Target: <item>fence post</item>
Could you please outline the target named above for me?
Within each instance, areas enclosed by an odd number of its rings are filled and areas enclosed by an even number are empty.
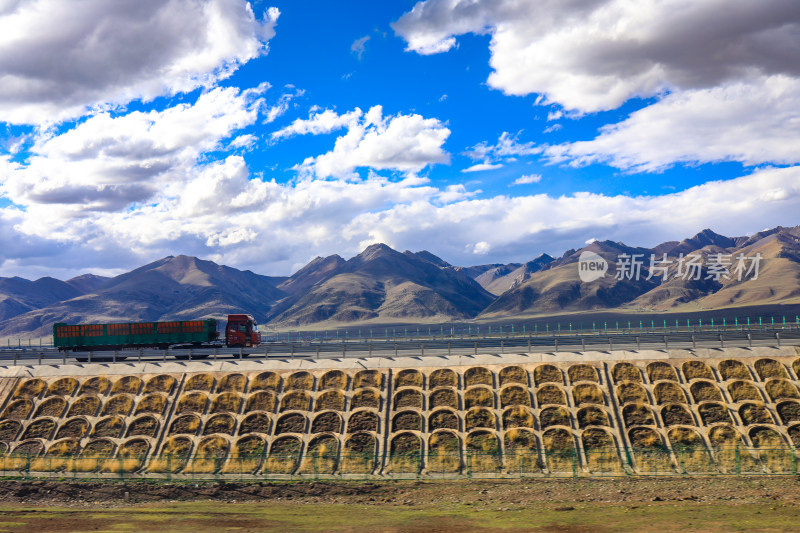
[[[668,350],[668,336],[666,335],[664,335],[665,350]]]
[[[501,353],[504,353],[504,341],[502,340],[500,341]]]
[[[737,442],[735,449],[735,463],[736,475],[740,475],[741,474],[740,463],[740,456],[739,445]]]
[[[475,340],[474,347],[474,355],[477,355],[478,342],[476,341]]]
[[[640,337],[638,336],[636,336],[636,340],[637,350],[639,350],[641,349],[640,342]]]
[[[781,345],[780,332],[778,331],[776,331],[775,334],[777,342],[777,346],[780,347]]]
[[[424,356],[424,343],[425,342],[421,343],[421,356]]]
[[[531,350],[531,339],[529,335],[528,342],[528,351],[530,354]]]
[[[611,337],[608,337],[609,351],[612,351],[613,349],[613,342]]]
[[[749,332],[747,335],[748,342],[748,346],[751,347],[752,347],[752,336]]]
[[[554,351],[557,352],[558,350],[558,339],[556,336],[554,339]]]

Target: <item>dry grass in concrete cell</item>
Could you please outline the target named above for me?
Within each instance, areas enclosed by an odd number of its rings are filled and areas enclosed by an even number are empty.
[[[665,406],[661,410],[661,415],[665,426],[682,425],[695,425],[694,420],[687,408],[679,404],[670,404]]]
[[[263,472],[267,474],[291,474],[297,469],[302,449],[302,443],[298,438],[292,437],[281,437],[273,442],[269,452],[269,456],[265,462]]]
[[[108,460],[103,468],[103,471],[118,473],[133,472],[140,470],[143,466],[150,448],[149,443],[143,439],[136,438],[128,441],[120,446],[117,458]]]
[[[709,425],[722,422],[727,423],[731,423],[732,421],[727,408],[724,404],[708,402],[702,404],[697,408],[704,425]]]
[[[74,378],[70,377],[66,377],[57,380],[48,387],[45,396],[70,396],[75,392],[79,385],[78,381]]]
[[[263,455],[265,447],[265,441],[261,438],[253,435],[249,435],[238,440],[234,447],[229,460],[223,468],[222,472],[230,474],[251,474],[256,472],[261,466],[263,462]]]
[[[357,391],[353,394],[350,409],[365,408],[369,408],[380,409],[381,404],[379,392],[373,389],[365,389]]]
[[[214,384],[214,377],[210,374],[202,373],[200,374],[196,374],[187,379],[184,389],[186,391],[199,391],[210,392]]]
[[[648,397],[644,388],[638,382],[623,382],[617,386],[617,397],[620,403],[620,404],[635,403],[648,403]]]
[[[491,410],[484,408],[477,407],[468,411],[465,416],[465,427],[467,431],[477,428],[483,428],[496,429],[496,418]]]
[[[405,411],[396,414],[392,420],[392,432],[408,430],[418,431],[422,431],[422,418],[419,413],[412,411]]]
[[[553,365],[546,364],[544,365],[540,365],[535,368],[533,373],[534,381],[537,386],[546,383],[554,383],[561,384],[563,383],[563,379],[561,371]]]
[[[338,464],[339,441],[330,436],[319,436],[310,441],[301,468],[301,473],[314,474],[331,474],[335,472]]]
[[[262,391],[251,394],[247,401],[245,408],[245,412],[256,411],[274,412],[277,401],[274,393],[267,390],[262,390]]]
[[[714,376],[709,366],[705,363],[701,361],[685,361],[682,367],[684,375],[687,380],[698,379],[698,378],[702,379],[715,380]]]
[[[536,395],[537,402],[540,406],[549,404],[566,405],[566,397],[564,391],[557,385],[550,384],[542,386],[537,392]]]
[[[574,472],[577,465],[578,460],[576,456],[574,440],[570,432],[561,428],[554,428],[546,431],[543,435],[543,446],[545,451],[548,469],[552,472]]]
[[[111,395],[115,394],[124,393],[134,395],[134,396],[138,394],[143,384],[141,379],[135,376],[125,376],[115,382],[111,390]]]
[[[437,429],[446,429],[459,430],[459,418],[455,413],[447,409],[441,409],[431,414],[428,419],[428,430],[433,431]]]
[[[379,429],[379,418],[377,414],[370,411],[359,411],[352,413],[348,420],[347,427],[347,433],[355,433],[361,431],[368,431],[377,432]]]
[[[236,392],[240,393],[244,392],[247,383],[247,379],[243,374],[236,373],[232,374],[227,374],[220,379],[216,392],[220,393],[223,392]]]
[[[339,390],[329,390],[319,395],[315,403],[315,411],[332,410],[344,411],[345,398],[344,394]]]
[[[41,403],[37,409],[34,417],[46,416],[58,418],[62,415],[66,407],[66,401],[58,396],[54,398],[50,398]]]
[[[77,440],[73,439],[67,439],[51,444],[44,457],[32,461],[30,468],[33,471],[38,471],[43,472],[47,471],[54,472],[64,471],[69,467],[72,460],[71,456],[76,455],[79,448]]]
[[[597,371],[595,368],[587,364],[577,364],[569,367],[568,372],[568,376],[571,383],[582,381],[590,381],[597,382],[599,381]]]
[[[22,440],[40,438],[46,440],[50,439],[55,428],[55,422],[51,419],[45,418],[35,420],[28,425],[23,434]]]
[[[590,449],[605,448],[610,448],[614,447],[614,440],[608,432],[599,428],[589,428],[584,431],[581,437],[584,448]]]
[[[311,427],[311,433],[342,433],[342,422],[341,417],[338,413],[332,412],[325,412],[316,416],[313,421]]]
[[[555,425],[571,426],[571,419],[569,411],[563,407],[547,407],[549,408],[542,409],[540,413],[540,419],[541,427],[544,428]]]
[[[275,432],[276,435],[284,433],[304,433],[306,426],[306,417],[298,413],[292,413],[281,416],[276,423]]]
[[[424,399],[422,393],[414,389],[405,389],[397,392],[394,396],[394,409],[397,410],[406,407],[412,407],[422,409],[424,409]]]
[[[176,380],[174,377],[167,375],[157,375],[148,380],[145,386],[144,392],[145,394],[157,392],[168,394],[170,394],[175,386]]]
[[[25,399],[21,400],[17,400],[10,403],[6,408],[3,414],[3,419],[9,419],[22,420],[27,418],[33,408],[33,404],[30,400]]]
[[[788,381],[783,379],[772,379],[765,384],[765,389],[774,402],[783,399],[796,399],[800,398],[796,387]]]
[[[573,398],[576,406],[580,406],[586,404],[595,404],[604,405],[604,396],[602,390],[597,385],[590,383],[581,383],[573,387]]]
[[[104,464],[113,456],[117,446],[111,441],[104,439],[98,439],[88,442],[81,451],[79,456],[73,459],[72,465],[67,469],[82,472],[94,472],[99,471]]]
[[[453,473],[459,471],[461,467],[460,440],[456,435],[448,431],[438,431],[429,437],[428,444],[427,470],[431,472]]]
[[[794,473],[795,467],[795,463],[792,451],[786,447],[786,442],[783,436],[773,429],[765,427],[757,427],[750,430],[749,434],[753,443],[758,449],[756,453],[762,464],[765,466],[768,473],[785,474]]]
[[[430,374],[429,379],[429,388],[433,389],[437,387],[458,387],[458,380],[457,375],[452,369],[437,369]]]
[[[197,415],[191,414],[186,414],[176,417],[170,427],[168,434],[171,435],[181,434],[196,435],[201,425],[201,420]]]
[[[88,421],[82,418],[73,418],[63,423],[59,428],[56,435],[55,439],[70,438],[75,438],[79,439],[84,437],[88,433],[89,425]]]
[[[135,414],[148,413],[159,414],[163,414],[167,405],[167,397],[159,393],[154,393],[146,396],[140,400],[135,410]]]
[[[95,416],[99,409],[101,403],[99,398],[95,396],[81,396],[71,405],[67,416]]]
[[[625,362],[621,362],[614,365],[612,372],[613,379],[617,383],[624,381],[630,381],[641,382],[642,379],[640,371],[637,367],[630,363]]]
[[[660,404],[671,403],[688,403],[685,395],[682,389],[678,384],[671,382],[660,382],[654,386],[653,392],[655,397],[656,403]]]
[[[259,374],[252,380],[250,388],[251,391],[262,390],[270,390],[276,392],[278,392],[280,388],[281,380],[280,376],[274,372],[264,372]]]
[[[230,444],[228,440],[220,436],[213,436],[206,438],[199,443],[194,457],[189,466],[185,469],[187,473],[216,473],[221,470],[228,456],[230,449]]]
[[[523,406],[515,406],[507,409],[502,414],[503,427],[506,431],[512,428],[522,427],[533,428],[535,420],[533,415],[529,409]]]
[[[505,407],[515,405],[519,405],[530,406],[531,404],[530,394],[528,392],[527,387],[524,388],[519,385],[510,385],[501,390],[500,397],[501,407]]]
[[[239,394],[232,392],[226,392],[219,395],[215,398],[209,411],[211,413],[215,413],[228,412],[236,414],[240,411],[242,404],[242,398]]]
[[[484,431],[477,431],[470,434],[466,437],[466,449],[468,453],[468,468],[473,471],[478,472],[494,472],[502,468],[502,463],[499,448],[499,443],[496,435],[490,432]]]
[[[435,390],[430,394],[429,399],[431,409],[438,407],[448,407],[456,410],[459,408],[458,395],[455,390],[448,388],[440,388]]]
[[[744,425],[763,424],[773,424],[774,420],[764,405],[759,403],[744,403],[739,409],[739,414]]]
[[[699,403],[705,401],[723,401],[721,393],[715,384],[707,381],[696,381],[691,384],[690,389],[696,403]]]
[[[342,472],[346,473],[363,474],[371,473],[375,469],[376,463],[377,442],[374,437],[366,433],[360,433],[352,436],[345,442],[344,455],[342,461]]]
[[[7,420],[0,422],[0,442],[7,442],[15,440],[16,437],[19,432],[21,425],[19,422],[11,420]]]
[[[528,381],[527,372],[522,368],[518,366],[508,366],[500,370],[499,375],[500,387],[510,383],[517,383],[527,387]]]
[[[507,453],[519,450],[529,453],[537,449],[537,444],[535,434],[531,431],[520,429],[513,429],[506,432],[504,438],[504,446]]]
[[[381,389],[383,385],[383,374],[377,370],[363,370],[356,373],[356,374],[353,380],[353,387],[356,388],[368,387],[372,388]]]
[[[789,427],[788,432],[790,439],[792,443],[796,448],[800,447],[800,425],[796,425]]]
[[[39,378],[34,378],[23,381],[19,384],[12,396],[13,399],[31,399],[39,397],[46,388],[47,386],[46,382]]]
[[[126,394],[120,394],[111,397],[105,404],[101,414],[102,416],[113,415],[118,415],[127,416],[131,411],[134,402],[132,397]]]
[[[92,437],[99,437],[120,438],[125,426],[124,419],[120,416],[112,416],[99,420],[95,425],[91,434]]]
[[[769,378],[781,378],[785,379],[789,377],[788,374],[782,365],[778,361],[767,358],[763,358],[756,361],[754,365],[756,371],[763,381]]]
[[[176,473],[184,468],[192,451],[193,445],[191,440],[185,437],[174,437],[167,440],[162,447],[160,455],[150,463],[148,470],[152,472],[161,473]]]
[[[296,390],[285,394],[280,403],[280,412],[291,410],[311,411],[311,404],[312,400],[309,394],[301,390]]]
[[[254,413],[244,418],[241,423],[239,429],[239,434],[241,435],[249,433],[256,433],[269,434],[271,426],[271,421],[269,416],[263,413]]]
[[[746,366],[740,361],[730,359],[721,361],[718,365],[719,373],[723,380],[738,379],[751,380],[752,376]]]
[[[208,419],[203,430],[203,435],[222,434],[233,435],[236,424],[234,417],[228,414],[218,414]]]
[[[633,447],[638,448],[659,447],[664,445],[660,436],[654,429],[643,427],[635,427],[628,432],[630,442]]]
[[[308,372],[303,371],[299,372],[296,372],[288,376],[283,387],[286,391],[293,390],[302,390],[311,391],[314,387],[314,377]]]
[[[160,425],[156,418],[152,416],[142,416],[132,421],[129,425],[126,437],[143,436],[155,438],[157,436]]]
[[[319,388],[321,390],[331,389],[342,390],[346,389],[347,385],[347,375],[343,372],[339,370],[333,370],[325,373],[321,378]]]
[[[495,403],[494,394],[491,389],[481,386],[468,389],[464,394],[465,409],[469,409],[473,407],[484,407],[495,408]]]
[[[647,365],[647,373],[651,382],[662,380],[678,381],[677,374],[674,368],[670,364],[658,361],[660,362],[654,362]]]
[[[406,369],[398,372],[395,381],[394,387],[396,389],[409,386],[421,388],[424,382],[422,373],[420,371],[412,369]]]
[[[688,446],[693,447],[700,446],[704,446],[704,441],[697,432],[691,429],[678,427],[670,429],[668,433],[668,437],[673,446],[673,447]]]
[[[111,382],[106,378],[102,376],[95,376],[85,381],[81,386],[79,392],[80,395],[103,395],[107,393],[111,386]]]
[[[538,448],[535,435],[530,431],[513,429],[505,433],[504,440],[504,464],[509,473],[517,472],[521,473],[540,471],[542,466],[541,462],[537,453]]]
[[[787,425],[793,422],[800,422],[800,403],[792,401],[785,401],[777,405],[777,411],[784,425]],[[1,437],[0,440],[4,440]]]
[[[631,404],[625,406],[622,411],[623,419],[625,423],[626,427],[630,427],[640,425],[654,425],[655,423],[654,417],[651,410],[647,406],[640,404]]]
[[[580,428],[585,428],[589,426],[610,426],[606,411],[598,407],[590,406],[578,410],[576,417]]]
[[[748,400],[763,401],[763,397],[757,388],[752,383],[745,381],[736,381],[728,384],[728,390],[733,402],[740,402]]]
[[[690,473],[702,473],[711,472],[716,473],[717,469],[713,462],[709,452],[702,438],[696,431],[686,428],[674,428],[669,431],[668,436],[671,443],[680,469]]]
[[[483,367],[473,367],[466,370],[464,374],[464,386],[469,387],[475,385],[486,385],[491,387],[494,386],[494,382],[492,372]]]

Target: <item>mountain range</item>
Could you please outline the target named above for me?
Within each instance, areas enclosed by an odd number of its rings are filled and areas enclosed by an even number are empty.
[[[578,250],[569,250],[556,259],[544,253],[525,263],[491,264],[464,267],[452,265],[428,251],[399,252],[384,244],[373,244],[348,261],[337,255],[316,258],[289,277],[264,276],[188,256],[170,256],[112,278],[87,274],[65,281],[47,277],[32,281],[17,277],[0,278],[0,337],[16,335],[49,336],[54,322],[75,323],[183,319],[222,317],[231,312],[247,312],[276,328],[325,328],[353,324],[430,323],[469,319],[490,320],[607,310],[626,312],[687,312],[738,307],[800,304],[800,227],[777,227],[744,237],[726,237],[707,229],[690,238],[662,243],[652,248],[634,247],[611,241],[595,241]],[[581,281],[578,264],[587,254],[604,259],[608,265],[606,274],[590,282]],[[694,276],[685,276],[692,256],[703,257]],[[636,277],[630,267],[630,257],[639,262]],[[750,271],[737,272],[737,257]],[[758,262],[757,277],[752,263]]]

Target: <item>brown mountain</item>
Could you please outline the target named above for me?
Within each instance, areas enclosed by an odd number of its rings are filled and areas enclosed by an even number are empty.
[[[82,295],[86,292],[68,283],[49,277],[44,277],[34,281],[18,277],[0,278],[0,321],[4,321],[33,310],[38,309],[57,302]]]
[[[398,252],[383,244],[374,244],[360,254],[329,271],[332,275],[320,280],[303,293],[295,293],[275,306],[270,315],[270,322],[277,326],[300,326],[318,323],[332,324],[368,321],[375,322],[400,321],[409,322],[473,317],[492,301],[492,295],[459,269],[454,268],[429,252]]]
[[[96,292],[81,295],[22,314],[4,322],[0,328],[0,336],[17,334],[23,332],[36,336],[48,336],[54,322],[82,323],[95,322],[183,319],[222,317],[232,312],[250,312],[262,323],[272,303],[285,296],[267,277],[187,256],[170,256],[116,277],[106,280]]]

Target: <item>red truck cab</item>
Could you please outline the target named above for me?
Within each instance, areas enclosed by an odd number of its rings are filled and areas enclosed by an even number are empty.
[[[244,314],[230,314],[227,319],[227,324],[225,332],[225,338],[226,346],[231,347],[247,347],[258,346],[260,343],[260,335],[257,324],[252,315]]]

